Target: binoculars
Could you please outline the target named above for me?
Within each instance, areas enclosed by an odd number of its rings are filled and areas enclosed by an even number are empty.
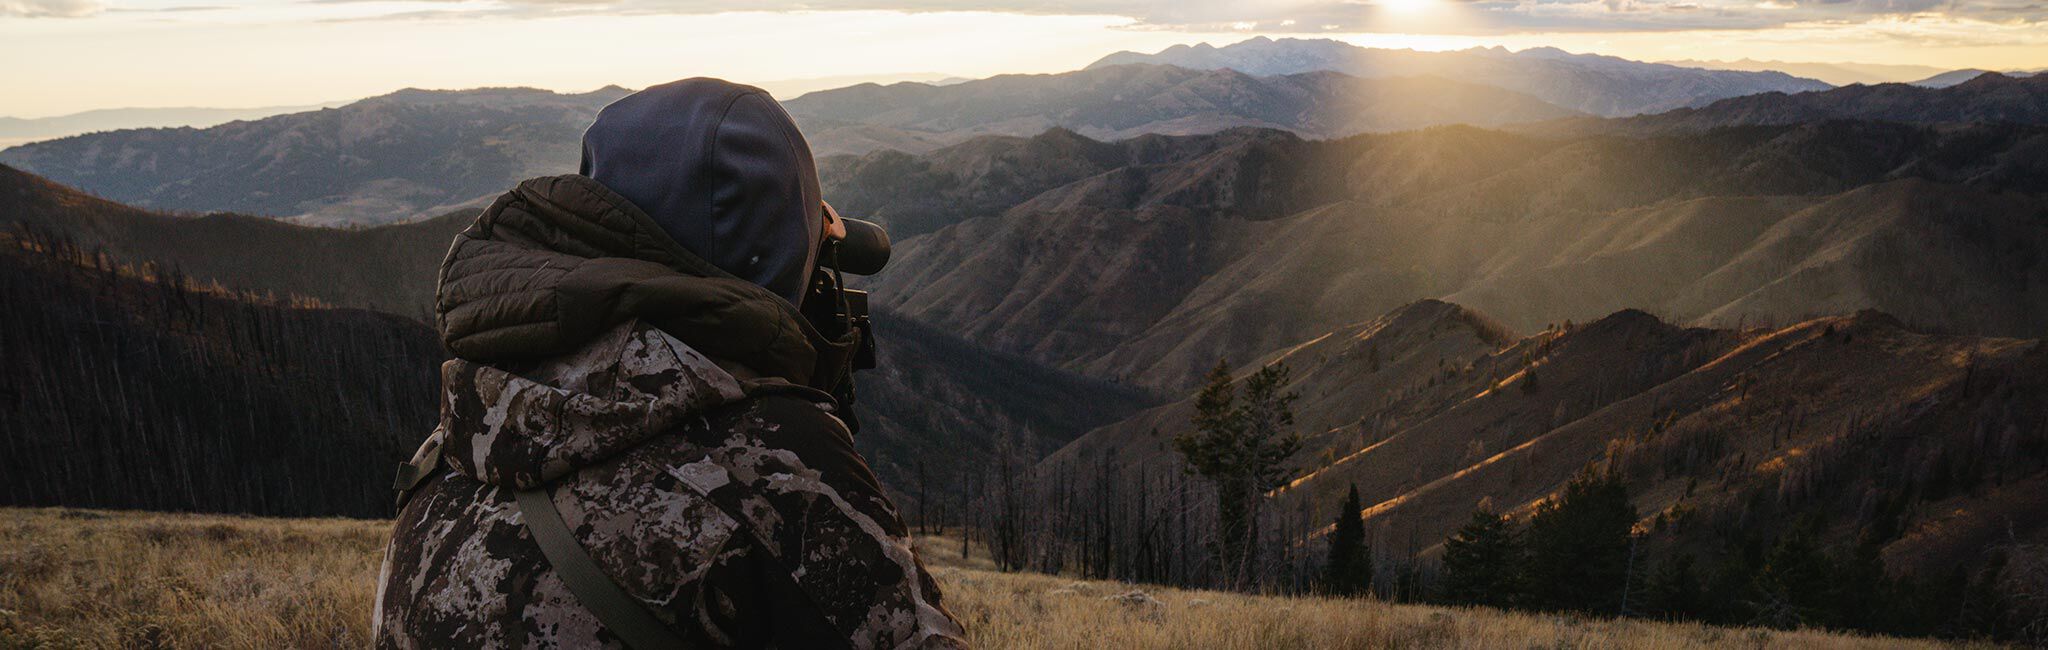
[[[851,334],[855,345],[847,366],[847,375],[838,378],[832,391],[841,404],[839,415],[852,432],[859,432],[859,421],[852,408],[855,397],[851,375],[852,371],[871,369],[877,366],[876,344],[869,315],[868,292],[847,288],[843,274],[871,275],[882,270],[889,260],[891,250],[889,236],[880,225],[860,220],[839,218],[846,231],[844,237],[825,240],[819,256],[819,264],[802,305],[802,313],[827,340],[844,340]]]

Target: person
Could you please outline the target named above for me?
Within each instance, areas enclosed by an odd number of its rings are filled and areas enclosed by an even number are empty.
[[[899,515],[854,447],[844,412],[863,328],[846,326],[835,269],[820,268],[847,227],[823,202],[809,146],[779,104],[758,88],[709,79],[691,79],[645,89],[605,107],[585,135],[581,174],[529,179],[498,198],[455,240],[439,270],[435,324],[453,358],[442,365],[441,421],[400,475],[401,505],[380,572],[373,625],[378,647],[965,647],[963,628],[942,605],[940,589],[918,559]]]

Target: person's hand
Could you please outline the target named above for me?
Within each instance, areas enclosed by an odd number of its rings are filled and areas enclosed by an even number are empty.
[[[824,234],[826,239],[844,239],[847,235],[846,227],[837,212],[827,203],[823,203]]]

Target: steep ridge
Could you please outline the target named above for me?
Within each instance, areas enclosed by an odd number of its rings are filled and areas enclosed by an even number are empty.
[[[1490,464],[1495,455],[1522,447],[1552,430],[1683,375],[1734,348],[1739,340],[1733,332],[1673,326],[1641,311],[1626,310],[1581,326],[1556,328],[1525,339],[1472,363],[1473,373],[1461,382],[1471,392],[1443,403],[1437,412],[1373,445],[1340,457],[1335,463],[1313,469],[1279,493],[1284,497],[1318,501],[1334,499],[1332,491],[1357,486],[1366,504],[1398,503],[1474,466]],[[1547,455],[1553,462],[1568,466],[1556,486],[1598,453],[1562,454]],[[1458,525],[1475,500],[1429,525]],[[1426,528],[1420,537],[1439,540],[1449,529]]]
[[[226,211],[328,224],[376,224],[442,214],[497,193],[521,178],[574,171],[580,150],[580,134],[603,105],[629,91],[609,87],[583,94],[560,94],[534,89],[483,89],[467,91],[406,90],[331,109],[283,115],[204,128],[140,129],[96,133],[14,147],[0,152],[0,162],[124,203],[167,211]]]
[[[1297,74],[1255,76],[1231,70],[1192,70],[1174,66],[1136,64],[1043,75],[1007,75],[943,86],[906,82],[884,86],[869,84],[812,93],[785,102],[817,154],[864,153],[878,146],[915,152],[981,135],[1033,135],[1058,126],[1101,140],[1125,139],[1143,134],[1196,135],[1240,127],[1287,129],[1309,137],[1332,137],[1372,131],[1395,131],[1451,123],[1495,125],[1553,119],[1577,114],[1521,93],[1446,78],[1401,76],[1369,80],[1329,71],[1301,71]]]
[[[1433,415],[1445,403],[1476,391],[1469,381],[1453,381],[1503,370],[1476,365],[1518,338],[1503,326],[1467,308],[1435,300],[1421,300],[1372,320],[1350,325],[1236,366],[1237,375],[1279,361],[1291,365],[1290,390],[1299,394],[1296,429],[1304,435],[1304,450],[1294,461],[1299,466],[1325,466]],[[1177,432],[1186,430],[1195,410],[1191,399],[1179,399],[1090,432],[1046,458],[1041,467],[1085,467],[1108,458],[1119,464],[1163,470],[1176,466],[1177,458],[1167,441]]]
[[[1659,386],[1542,430],[1513,447],[1485,449],[1446,471],[1422,474],[1428,481],[1392,487],[1373,470],[1401,460],[1373,449],[1351,463],[1317,473],[1292,491],[1294,498],[1330,499],[1354,482],[1366,493],[1368,522],[1389,540],[1441,541],[1482,498],[1505,510],[1525,512],[1591,461],[1622,471],[1644,519],[1642,526],[1667,542],[1710,556],[1730,554],[1742,540],[1769,537],[1803,515],[1823,520],[1832,543],[1851,544],[1875,530],[1882,536],[1888,566],[1898,572],[1937,576],[1996,542],[2043,538],[2037,503],[2024,490],[2042,478],[2048,443],[2038,393],[2026,392],[2048,379],[2048,350],[2038,341],[1919,334],[1874,311],[1853,316],[1818,319],[1782,330],[1743,333],[1744,345]],[[1554,388],[1548,376],[1532,398]],[[1570,351],[1559,349],[1548,357],[1562,362]]]
[[[1499,47],[1440,52],[1367,48],[1329,39],[1273,39],[1257,37],[1222,47],[1203,44],[1173,46],[1153,54],[1118,52],[1095,62],[1089,69],[1139,63],[1165,64],[1197,69],[1232,69],[1255,75],[1281,75],[1326,70],[1367,78],[1425,75],[1493,86],[1527,94],[1556,105],[1595,115],[1617,116],[1659,112],[1682,107],[1704,105],[1723,98],[1770,92],[1794,93],[1828,89],[1829,84],[1770,71],[1711,70],[1629,60],[1592,54],[1574,54],[1546,46],[1511,52]]]
[[[1923,333],[1877,311],[1816,319],[1780,329],[1683,328],[1631,309],[1581,325],[1565,324],[1519,339],[1477,312],[1449,303],[1424,300],[1277,351],[1236,369],[1240,377],[1275,361],[1288,364],[1303,449],[1289,463],[1296,477],[1267,509],[1327,523],[1347,489],[1359,489],[1373,546],[1392,558],[1428,553],[1482,504],[1523,517],[1588,465],[1620,471],[1641,514],[1647,543],[1681,549],[1715,563],[1802,520],[1823,522],[1827,544],[1844,547],[1875,538],[1892,572],[1940,578],[1994,544],[2048,540],[2034,488],[2048,481],[2048,407],[2037,398],[2048,384],[2048,345],[2041,341]],[[1191,427],[1192,397],[1090,432],[1039,463],[1042,476],[1090,475],[1104,462],[1121,476],[1171,476],[1179,462],[1168,441]]]

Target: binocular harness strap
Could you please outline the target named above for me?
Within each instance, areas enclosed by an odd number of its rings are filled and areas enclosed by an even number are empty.
[[[605,574],[569,529],[544,487],[516,492],[516,498],[523,520],[548,561],[578,601],[630,647],[640,650],[685,647],[683,639],[623,590]]]

